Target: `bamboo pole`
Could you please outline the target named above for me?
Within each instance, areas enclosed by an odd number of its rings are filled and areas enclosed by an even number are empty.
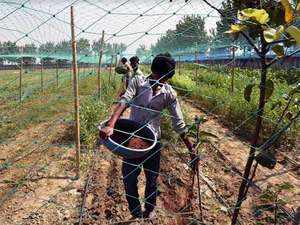
[[[22,102],[22,82],[23,66],[23,47],[21,47],[21,52],[22,54],[20,64],[19,79],[19,101],[21,105]]]
[[[233,59],[232,63],[231,78],[231,93],[235,92],[234,91],[234,86],[235,70],[235,46],[233,46],[232,49],[232,61]]]
[[[115,69],[117,67],[118,61],[118,56],[116,53],[115,64]],[[114,84],[115,86],[116,78],[116,69],[114,72]]]
[[[73,84],[72,71],[72,63],[70,63],[70,69],[69,67],[70,75],[70,80],[71,86]]]
[[[58,60],[56,60],[56,86],[58,87],[59,86],[59,82],[58,69]]]
[[[181,58],[180,60],[180,54],[178,57],[178,72],[180,76],[181,74],[181,66],[180,62]]]
[[[113,59],[113,55],[111,55],[110,69],[109,76],[109,84],[111,82],[112,70]]]
[[[43,58],[41,58],[41,66],[40,71],[41,85],[41,90],[43,91],[44,90],[43,83],[44,83],[43,80]]]
[[[75,138],[76,150],[76,178],[78,179],[80,175],[80,130],[79,111],[79,106],[78,87],[77,60],[76,44],[74,26],[74,17],[73,6],[71,6],[71,25],[72,45],[72,60],[73,80],[74,100],[75,117],[76,127],[76,134]]]
[[[103,54],[103,50],[104,40],[105,31],[103,29],[102,33],[100,46],[99,53],[99,58],[97,74],[97,86],[98,96],[101,101],[101,66]]]
[[[195,65],[196,63],[195,71],[195,75],[197,78],[198,74],[198,62],[197,55],[197,51],[195,51]]]

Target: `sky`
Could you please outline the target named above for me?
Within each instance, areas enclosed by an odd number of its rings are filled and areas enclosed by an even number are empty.
[[[71,39],[70,24],[70,6],[74,5],[74,11],[75,31],[77,39],[83,37],[91,41],[100,39],[103,29],[105,32],[105,40],[114,43],[124,43],[128,46],[127,53],[134,53],[141,43],[149,47],[156,42],[158,38],[162,35],[169,29],[174,29],[176,24],[186,15],[196,14],[205,17],[206,29],[214,28],[216,23],[219,19],[219,15],[201,0],[190,0],[186,4],[184,0],[174,0],[171,2],[168,0],[74,0],[22,0],[8,1],[0,0],[0,41],[16,41],[18,45],[22,45],[26,43],[33,43],[39,45],[48,41],[57,42]],[[219,7],[222,1],[220,0],[208,0],[215,6]]]

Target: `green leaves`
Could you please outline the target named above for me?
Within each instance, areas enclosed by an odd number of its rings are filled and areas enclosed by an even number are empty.
[[[277,55],[278,58],[282,58],[284,55],[284,50],[283,46],[279,45],[276,45],[272,47],[273,52]]]
[[[251,93],[252,95],[253,87],[256,85],[253,83],[248,85],[247,85],[244,90],[244,99],[249,102],[250,102],[251,98]]]
[[[292,25],[293,26],[289,26],[286,30],[286,32],[290,34],[295,40],[298,46],[299,44],[300,46],[300,30],[296,27]]]
[[[268,100],[272,95],[274,91],[274,84],[272,80],[267,80],[265,86],[265,99]],[[244,99],[249,102],[250,102],[251,98],[251,95],[253,91],[253,87],[257,86],[256,85],[255,83],[250,83],[252,84],[249,84],[245,87],[244,92]]]
[[[264,39],[267,40],[265,41],[269,43],[275,40],[275,36],[276,30],[272,28],[266,28],[268,29],[264,30],[263,35],[264,33]]]
[[[232,23],[231,28],[230,30],[225,32],[225,33],[232,34],[237,33],[243,31],[247,29],[247,26],[240,24],[233,24]]]
[[[265,89],[266,87],[265,92],[265,99],[268,100],[272,95],[274,91],[274,82],[271,80],[266,80]]]
[[[280,26],[276,29],[272,28],[268,28],[264,30],[263,35],[264,33],[264,39],[269,43],[279,39],[283,33],[284,31],[284,26],[280,25],[282,26]]]
[[[276,30],[272,28],[266,28],[268,29],[264,30],[263,35],[264,33],[264,39],[267,40],[265,41],[269,43],[275,40],[275,36]]]
[[[271,110],[273,110],[277,108],[280,108],[282,105],[282,101],[280,100],[276,101],[278,102],[272,103],[271,108]]]
[[[300,83],[299,83],[290,91],[289,96],[291,96],[297,93],[300,93]]]
[[[234,34],[238,33],[247,29],[249,24],[251,25],[252,23],[265,24],[269,21],[269,14],[263,9],[258,9],[248,8],[241,11],[238,11],[238,16],[237,14],[238,19],[243,23],[235,24],[231,25],[231,26],[230,30],[225,32],[225,33]]]
[[[282,0],[280,1],[284,8],[285,12],[285,21],[286,23],[290,23],[292,22],[294,18],[293,17],[293,10],[290,4],[289,0]]]
[[[297,5],[296,10],[297,13],[300,13],[300,1]]]
[[[256,22],[260,24],[265,24],[270,20],[269,15],[264,9],[260,9],[248,8],[238,12],[238,19],[241,21],[252,21]]]

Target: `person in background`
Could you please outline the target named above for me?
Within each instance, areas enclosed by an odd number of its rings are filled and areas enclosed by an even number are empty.
[[[131,107],[130,119],[139,123],[147,125],[153,129],[159,140],[161,136],[161,112],[166,108],[170,113],[174,130],[178,133],[189,150],[192,157],[192,161],[195,162],[199,159],[194,154],[194,149],[192,144],[187,136],[187,127],[184,121],[183,116],[175,90],[167,82],[175,73],[175,61],[170,54],[160,54],[155,57],[152,63],[151,68],[152,73],[148,77],[137,75],[133,77],[126,91],[121,97],[119,102],[107,124],[101,131],[105,139],[113,134],[115,124],[126,108]],[[122,169],[123,181],[130,212],[133,218],[154,218],[153,212],[156,205],[157,191],[157,180],[160,169],[160,160],[162,145],[158,140],[158,144],[143,157],[134,159],[123,159]],[[137,185],[138,181],[138,177],[141,172],[142,167],[146,176],[145,199],[145,211],[142,213],[142,208],[140,203]]]
[[[139,69],[139,58],[136,56],[134,56],[129,59],[131,67],[132,67],[133,71],[133,77],[137,75],[144,76],[143,72]]]
[[[120,67],[124,69],[123,75],[124,74],[123,78],[123,82],[125,82],[125,88],[127,88],[132,76],[133,70],[130,64],[127,59],[128,58],[122,57],[121,59],[118,67]]]

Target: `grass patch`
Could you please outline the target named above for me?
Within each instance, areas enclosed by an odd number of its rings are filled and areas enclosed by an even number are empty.
[[[172,78],[171,83],[173,85],[188,90],[189,96],[208,111],[219,116],[223,123],[234,131],[248,138],[250,138],[255,126],[256,115],[258,106],[259,93],[258,88],[254,89],[251,97],[251,101],[247,102],[244,98],[244,88],[249,84],[253,82],[259,83],[259,70],[236,69],[235,74],[234,89],[235,89],[234,93],[230,93],[231,78],[229,70],[225,68],[213,67],[207,69],[205,68],[198,68],[197,75],[196,77],[195,67],[188,65],[183,65],[181,75],[177,74]],[[273,105],[292,89],[292,86],[282,79],[282,75],[278,79],[278,74],[271,72],[267,75],[275,82],[275,89],[272,96],[266,104],[263,122],[263,128],[262,137],[267,138],[275,126],[276,122],[282,111],[277,109],[272,110]],[[294,142],[297,133],[299,133],[300,129],[299,123],[297,123],[284,135],[284,139]],[[299,111],[299,107],[294,106],[290,108],[291,113],[294,114]],[[284,118],[284,122],[288,123],[288,118]],[[186,94],[187,92],[181,90],[182,94]]]
[[[59,86],[56,85],[56,70],[45,70],[43,75],[44,75],[45,80],[43,92],[40,87],[40,82],[37,71],[25,74],[27,76],[24,80],[22,104],[20,104],[18,96],[15,95],[18,88],[17,82],[6,87],[5,91],[1,91],[0,98],[1,105],[0,108],[0,142],[3,142],[13,136],[21,130],[24,129],[30,125],[33,125],[54,120],[60,117],[64,118],[72,116],[73,106],[74,102],[73,97],[73,89],[70,74],[70,72],[62,70],[59,74]],[[79,75],[79,90],[81,105],[83,108],[87,98],[93,98],[97,89],[97,78],[94,71],[85,69],[85,72],[81,72]],[[108,73],[104,71],[102,75],[103,89],[103,96],[108,96],[116,92],[112,90],[112,84],[108,82]],[[0,76],[0,88],[4,88],[3,84],[7,83],[7,81],[15,78],[16,71],[1,71]],[[105,105],[97,105],[101,108],[108,107]],[[116,77],[116,83],[118,83],[120,79]],[[103,97],[104,102],[109,100]]]

